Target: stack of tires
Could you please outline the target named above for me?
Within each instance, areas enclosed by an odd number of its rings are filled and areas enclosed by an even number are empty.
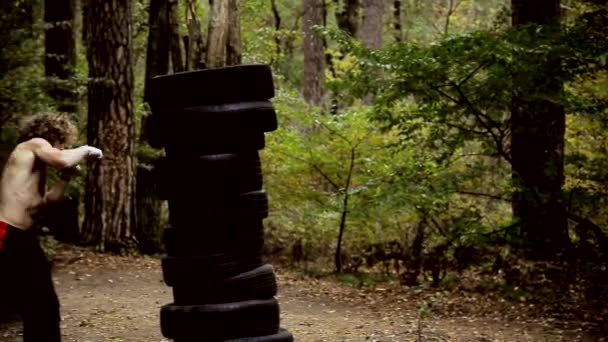
[[[153,113],[147,121],[147,129],[153,147],[165,147],[166,157],[160,168],[160,186],[163,196],[169,203],[170,227],[165,229],[163,238],[167,255],[162,261],[163,276],[167,285],[172,287],[174,302],[161,308],[161,329],[164,336],[179,342],[196,341],[293,341],[293,335],[280,328],[280,309],[276,299],[277,283],[272,266],[262,262],[261,253],[264,241],[263,219],[268,216],[268,199],[264,190],[259,151],[265,147],[264,133],[277,129],[276,114],[270,100],[275,95],[270,69],[264,65],[242,65],[238,66],[180,73],[157,77],[151,81],[151,108]]]

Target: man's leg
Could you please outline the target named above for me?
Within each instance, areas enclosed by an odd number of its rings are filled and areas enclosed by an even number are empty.
[[[31,233],[12,228],[13,231],[7,242],[6,251],[13,263],[16,289],[19,293],[23,304],[20,308],[23,319],[23,326],[24,342],[61,342],[59,304],[52,280],[49,265],[45,255],[36,237]]]

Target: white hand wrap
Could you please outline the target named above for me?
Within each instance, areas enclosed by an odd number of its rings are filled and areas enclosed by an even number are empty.
[[[89,156],[103,157],[103,151],[95,147],[86,145],[87,146],[84,146],[86,154]]]

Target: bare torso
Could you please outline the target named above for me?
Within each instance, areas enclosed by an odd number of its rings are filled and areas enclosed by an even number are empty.
[[[33,216],[44,203],[44,197],[46,186],[46,164],[37,158],[31,148],[28,148],[27,142],[18,145],[9,157],[4,168],[0,182],[0,220],[18,228],[26,230],[32,227],[34,222]]]

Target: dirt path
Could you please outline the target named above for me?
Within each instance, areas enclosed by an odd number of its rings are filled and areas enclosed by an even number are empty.
[[[330,280],[316,280],[278,269],[282,318],[282,326],[292,332],[298,341],[416,341],[420,332],[423,341],[474,341],[478,342],[501,341],[599,341],[573,329],[566,331],[555,328],[543,321],[521,318],[516,320],[494,315],[465,314],[442,317],[431,312],[430,316],[424,319],[419,331],[418,323],[419,302],[412,296],[387,294],[391,289],[377,288],[364,291],[344,286]],[[126,258],[110,256],[99,256],[83,250],[62,251],[54,275],[57,290],[62,304],[62,326],[65,342],[149,341],[168,341],[161,336],[159,325],[159,307],[172,301],[171,289],[163,284],[159,260],[152,258]],[[18,324],[0,324],[0,342],[21,342]]]

